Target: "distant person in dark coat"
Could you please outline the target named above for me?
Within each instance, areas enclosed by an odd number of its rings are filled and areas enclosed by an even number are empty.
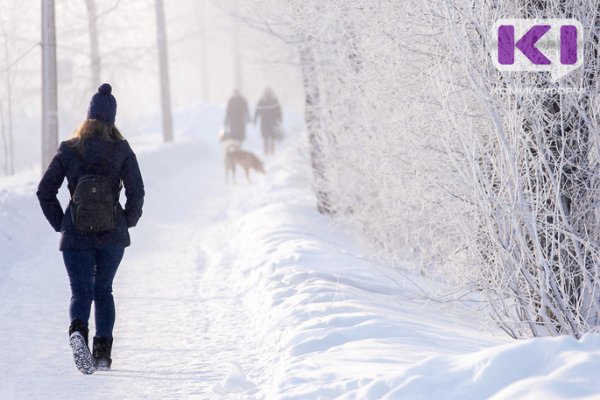
[[[281,130],[282,114],[281,107],[277,98],[274,94],[271,88],[267,87],[263,95],[260,99],[255,110],[254,123],[256,124],[258,118],[261,118],[261,130],[264,146],[264,154],[274,154],[275,140],[281,137]]]
[[[116,103],[111,86],[105,83],[99,87],[98,92],[92,97],[87,116],[72,138],[61,143],[58,150],[39,183],[37,194],[42,210],[54,230],[61,233],[60,247],[70,282],[71,292],[69,337],[76,364],[81,372],[88,374],[97,369],[105,370],[110,368],[115,316],[115,307],[112,291],[113,279],[123,256],[125,247],[131,245],[128,229],[136,225],[141,216],[145,193],[143,181],[135,154],[115,125]],[[56,196],[66,176],[69,191],[72,197],[80,178],[87,174],[101,175],[109,178],[114,185],[116,214],[116,227],[103,233],[81,233],[75,226],[72,214],[74,209],[73,199],[64,211]],[[93,301],[95,309],[95,323],[96,333],[93,343],[93,355],[88,350],[88,322]],[[124,209],[117,200],[121,182],[125,189],[126,202]]]
[[[246,124],[251,121],[247,102],[238,89],[235,89],[233,95],[229,100],[227,106],[225,120],[225,135],[227,139],[231,139],[239,141],[240,143],[244,141],[246,137]]]

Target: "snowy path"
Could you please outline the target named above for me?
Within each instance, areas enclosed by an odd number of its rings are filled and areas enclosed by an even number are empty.
[[[211,260],[205,258],[202,244],[203,230],[219,219],[229,200],[227,189],[223,184],[221,166],[221,158],[193,145],[177,151],[180,169],[147,170],[148,202],[143,222],[146,227],[140,236],[136,238],[116,284],[119,302],[118,332],[122,346],[115,346],[115,375],[131,390],[132,398],[184,398],[212,393],[212,389],[228,371],[229,360],[237,357],[245,334],[243,308],[239,299],[228,288],[233,287],[227,263],[207,265]],[[126,391],[121,390],[119,398]],[[204,160],[199,163],[192,160]]]
[[[221,217],[229,200],[222,176],[220,155],[212,154],[196,143],[140,156],[148,193],[144,216],[138,228],[132,232],[133,246],[128,249],[115,281],[115,296],[117,304],[113,373],[96,373],[92,378],[78,375],[73,367],[66,339],[68,285],[54,236],[50,237],[43,230],[44,245],[40,255],[28,254],[24,261],[11,266],[12,275],[1,285],[2,297],[12,299],[2,304],[3,330],[6,340],[2,340],[3,370],[8,366],[17,367],[9,376],[4,375],[0,389],[0,398],[60,398],[64,399],[77,398],[85,390],[87,398],[143,399],[156,398],[209,398],[214,388],[229,372],[230,362],[238,357],[248,332],[244,327],[245,315],[239,297],[232,293],[229,270],[224,260],[218,259],[219,265],[211,264],[210,279],[206,277],[209,260],[202,256],[201,240],[203,228]],[[166,170],[159,158],[169,159],[169,151],[176,152],[177,164],[171,163]],[[40,216],[33,203],[27,205],[34,218],[27,217],[34,226],[40,226],[33,221]],[[6,345],[17,348],[19,352],[9,352]]]
[[[0,244],[4,273],[0,275],[0,308],[2,339],[0,343],[0,399],[82,399],[138,399],[398,399],[445,398],[449,399],[522,398],[598,398],[600,387],[594,373],[600,366],[600,337],[592,335],[579,342],[570,338],[542,339],[513,343],[507,337],[482,330],[475,315],[460,307],[445,306],[418,298],[408,282],[391,270],[364,261],[359,247],[343,230],[315,212],[306,171],[298,173],[294,166],[308,164],[292,151],[284,162],[269,160],[268,177],[251,185],[225,186],[220,149],[190,141],[143,153],[139,157],[147,188],[147,201],[140,225],[132,232],[133,247],[129,248],[115,280],[115,295],[117,303],[113,371],[84,377],[74,368],[66,337],[69,290],[55,236],[42,218],[33,194],[37,177],[33,175],[0,187]]]

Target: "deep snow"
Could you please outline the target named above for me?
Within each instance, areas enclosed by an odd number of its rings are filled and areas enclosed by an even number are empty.
[[[33,173],[0,179],[0,251],[2,263],[0,278],[0,309],[2,337],[0,348],[0,399],[331,399],[429,399],[600,398],[600,335],[587,335],[580,341],[567,337],[513,341],[494,328],[485,329],[477,312],[463,304],[439,304],[416,294],[411,282],[430,283],[366,260],[357,242],[340,226],[316,212],[310,189],[310,171],[303,140],[291,140],[284,154],[267,160],[267,177],[256,177],[253,184],[224,185],[221,149],[215,139],[217,126],[206,124],[202,129],[191,122],[180,133],[177,144],[159,147],[155,136],[133,138],[148,191],[143,218],[132,232],[132,247],[128,249],[115,281],[116,318],[113,370],[83,377],[73,366],[67,339],[69,287],[57,244],[58,239],[44,219],[34,194],[39,174]],[[252,130],[249,146],[257,151],[261,146]]]

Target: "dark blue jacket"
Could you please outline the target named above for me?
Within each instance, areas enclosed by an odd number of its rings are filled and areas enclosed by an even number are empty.
[[[60,250],[100,248],[119,246],[126,247],[130,245],[130,237],[127,228],[135,226],[141,216],[145,192],[142,178],[136,156],[126,140],[111,142],[98,137],[93,137],[85,140],[82,155],[75,146],[76,140],[72,139],[61,143],[57,152],[43,176],[38,188],[37,195],[43,212],[53,228],[62,234],[60,245]],[[117,185],[121,180],[125,189],[126,202],[124,210],[119,203],[116,229],[104,233],[87,235],[80,234],[74,227],[70,213],[71,201],[64,212],[62,207],[57,198],[58,191],[66,176],[71,197],[77,185],[78,179],[87,173],[102,175],[111,177]]]

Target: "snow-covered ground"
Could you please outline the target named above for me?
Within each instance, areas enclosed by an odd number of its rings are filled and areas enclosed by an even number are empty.
[[[112,371],[83,376],[74,367],[67,340],[69,286],[57,245],[58,239],[44,219],[34,194],[39,174],[26,174],[0,180],[0,332],[0,399],[431,399],[600,398],[600,335],[588,335],[579,341],[568,337],[513,341],[498,330],[484,329],[476,312],[463,305],[427,301],[413,286],[414,279],[425,287],[433,284],[366,261],[359,245],[344,229],[316,212],[310,189],[310,170],[302,140],[292,141],[284,153],[267,160],[267,176],[255,178],[253,184],[224,185],[222,154],[213,126],[201,130],[192,123],[174,145],[158,146],[156,137],[136,137],[132,142],[138,154],[148,193],[144,212],[114,283],[117,312]],[[249,146],[258,151],[260,144],[253,135]]]

